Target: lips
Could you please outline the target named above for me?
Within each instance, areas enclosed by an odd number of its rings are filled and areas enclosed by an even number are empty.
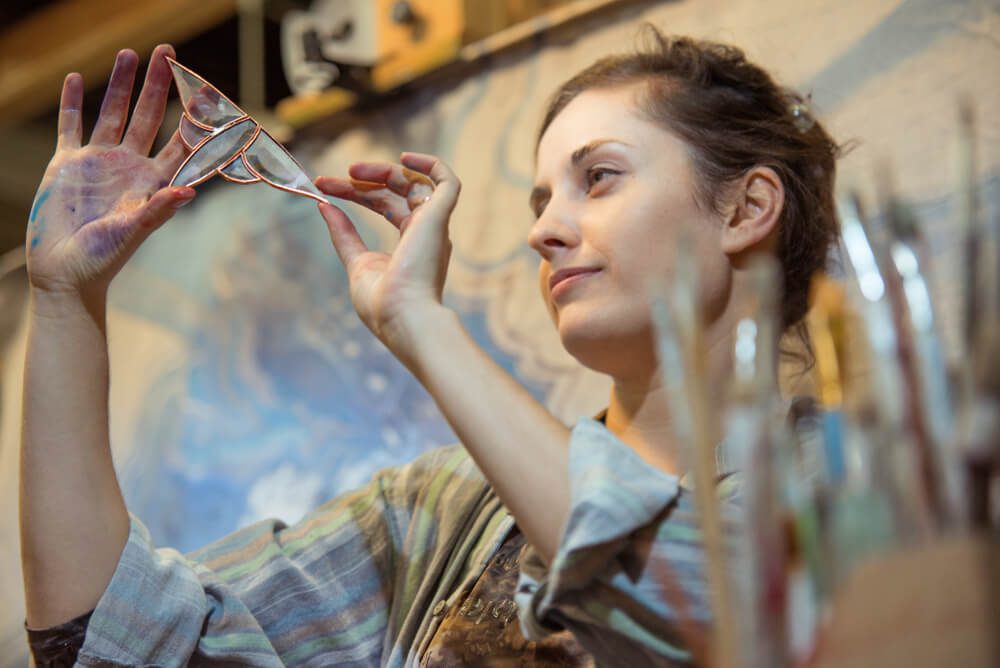
[[[550,276],[549,282],[550,294],[553,299],[566,290],[572,285],[599,271],[597,268],[579,267],[571,267],[558,270]]]

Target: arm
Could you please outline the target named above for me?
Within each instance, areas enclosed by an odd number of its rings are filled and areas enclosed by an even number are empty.
[[[108,432],[108,360],[105,321],[106,291],[111,279],[143,240],[195,194],[190,188],[160,188],[186,154],[177,136],[154,158],[147,157],[162,117],[171,75],[164,57],[173,53],[169,47],[157,48],[127,133],[123,134],[138,57],[131,50],[119,53],[99,119],[88,146],[81,146],[82,78],[74,73],[65,79],[60,109],[58,146],[42,181],[31,212],[27,237],[27,260],[30,285],[29,332],[24,381],[20,492],[21,547],[28,627],[52,626],[92,609],[107,586],[129,534],[129,521],[112,464]]]
[[[103,304],[85,305],[78,301],[33,294],[29,314],[29,337],[25,368],[20,510],[23,573],[25,584],[28,626],[37,627],[50,626],[92,609],[109,580],[128,533],[128,518],[111,461],[107,420],[108,368]]]
[[[546,562],[552,561],[570,509],[568,469],[570,432],[514,379],[495,363],[466,332],[455,313],[447,311],[413,325],[414,329],[425,331],[425,335],[415,341],[411,367],[419,381],[426,387],[463,444],[514,517],[528,540]]]
[[[331,204],[319,205],[335,247],[349,274],[352,299],[361,319],[428,389],[442,412],[531,543],[546,560],[552,559],[569,512],[568,455],[569,430],[485,354],[464,330],[457,316],[440,302],[450,253],[448,222],[459,195],[460,184],[453,172],[434,156],[403,153],[401,166],[384,163],[357,163],[350,168],[351,180],[324,176],[316,181],[319,188],[329,194],[361,204],[380,214],[400,230],[400,242],[391,254],[369,251],[346,215]]]

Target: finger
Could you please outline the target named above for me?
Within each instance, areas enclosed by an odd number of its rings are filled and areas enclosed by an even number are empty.
[[[149,154],[164,115],[165,107],[172,79],[172,73],[166,58],[175,56],[174,49],[169,45],[158,45],[152,54],[142,89],[126,133],[123,144],[143,155]]]
[[[335,197],[356,203],[382,216],[391,223],[398,227],[402,220],[410,214],[410,209],[405,200],[388,189],[385,184],[354,180],[349,180],[326,176],[317,178],[315,183],[320,190]]]
[[[406,167],[429,178],[433,184],[437,186],[449,181],[458,182],[457,176],[444,162],[434,155],[408,152],[403,152],[401,156],[401,163]]]
[[[159,190],[141,207],[136,211],[133,218],[128,224],[134,231],[139,243],[175,214],[177,210],[194,199],[196,192],[192,187],[167,187]]]
[[[415,209],[419,206],[421,206],[429,201],[434,192],[434,184],[425,176],[421,175],[424,179],[411,183],[411,187],[406,199],[411,210]]]
[[[368,252],[368,248],[358,233],[354,225],[346,214],[339,208],[327,203],[319,203],[318,208],[327,225],[332,242],[339,257],[345,268],[349,268],[350,264],[359,256]]]
[[[154,159],[154,163],[159,173],[167,179],[172,179],[178,169],[190,152],[180,135],[180,131],[176,130],[169,141],[157,154]]]
[[[356,163],[350,166],[349,173],[353,178],[373,182],[383,183],[393,192],[406,199],[408,207],[412,210],[426,202],[432,194],[434,189],[434,183],[429,176],[403,166],[386,162],[375,163]]]
[[[62,91],[59,111],[57,149],[67,148],[68,149],[80,147],[82,139],[82,120],[83,80],[81,75],[77,73],[71,73],[65,77]]]
[[[461,185],[459,179],[451,169],[435,156],[415,153],[403,153],[400,158],[403,165],[429,177],[434,183],[434,189],[429,199],[423,206],[430,209],[430,213],[436,214],[434,218],[446,224],[448,218],[454,209],[461,189]]]
[[[315,185],[323,192],[338,198],[361,204],[364,197],[385,188],[384,184],[345,179],[331,176],[320,176],[315,181]]]
[[[432,190],[434,184],[428,176],[397,164],[386,162],[362,162],[352,164],[349,168],[349,174],[352,178],[363,181],[384,184],[396,194],[407,197],[414,186],[423,185]]]
[[[98,119],[91,137],[91,144],[113,145],[120,142],[125,125],[138,61],[137,53],[126,48],[118,53]]]
[[[85,245],[91,253],[103,255],[114,253],[125,260],[157,229],[163,225],[180,207],[192,200],[196,192],[190,188],[163,188],[155,193],[140,207],[122,219],[108,221],[103,225],[92,225],[84,226],[80,233]]]

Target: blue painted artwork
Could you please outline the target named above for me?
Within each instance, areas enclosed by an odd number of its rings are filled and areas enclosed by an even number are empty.
[[[193,205],[150,239],[111,292],[112,305],[146,318],[184,338],[191,361],[157,382],[169,400],[143,400],[135,443],[123,468],[123,484],[130,509],[149,527],[156,542],[187,552],[255,520],[274,516],[292,522],[326,499],[364,484],[376,469],[405,463],[432,447],[456,442],[430,396],[359,320],[350,302],[347,280],[315,206],[307,200],[262,187],[230,186],[205,188]],[[489,339],[480,308],[463,299],[463,317],[470,332],[495,359],[512,371],[512,365]],[[171,285],[171,291],[151,295],[141,287],[161,280]],[[530,388],[541,397],[543,388]]]

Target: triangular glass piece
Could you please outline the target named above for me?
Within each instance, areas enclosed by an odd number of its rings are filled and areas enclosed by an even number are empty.
[[[255,121],[216,88],[186,67],[168,58],[184,109],[180,124],[181,139],[193,151],[175,173],[170,185],[193,186],[205,181],[217,172],[228,180],[240,183],[249,183],[262,180],[277,188],[326,202],[326,197],[317,189],[296,160]]]
[[[185,113],[196,123],[215,129],[221,128],[225,124],[247,116],[245,112],[232,102],[216,88],[190,70],[173,60],[168,58]]]
[[[191,154],[178,170],[170,185],[192,187],[210,178],[217,169],[228,161],[250,143],[259,127],[253,120],[248,118],[221,132],[202,145],[199,149]]]
[[[276,187],[326,202],[326,197],[316,187],[305,173],[301,166],[284,147],[271,137],[266,131],[262,130],[255,141],[245,150],[245,157],[249,167],[264,180]]]
[[[242,154],[239,157],[221,169],[220,172],[224,178],[240,183],[252,183],[262,180],[257,175],[252,173],[247,167]]]
[[[182,115],[180,120],[179,127],[181,138],[187,147],[192,150],[203,140],[210,136],[212,132],[201,128],[193,124],[186,116]]]

